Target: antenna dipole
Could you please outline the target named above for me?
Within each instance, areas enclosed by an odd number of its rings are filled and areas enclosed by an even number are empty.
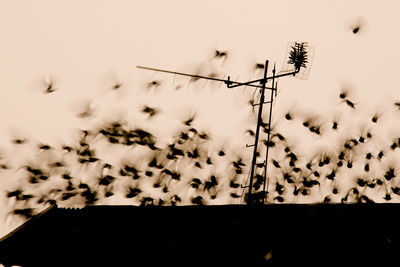
[[[308,57],[307,43],[301,42],[295,42],[291,49],[288,60],[286,63],[290,65],[294,65],[294,71],[291,71],[276,75],[276,69],[274,63],[273,76],[267,77],[268,63],[270,61],[266,60],[263,77],[264,78],[246,82],[239,82],[230,80],[230,76],[226,79],[222,79],[211,77],[197,75],[184,73],[141,66],[137,66],[137,68],[154,71],[190,77],[198,79],[204,79],[223,82],[227,85],[227,88],[234,88],[240,86],[246,86],[260,88],[261,86],[260,92],[261,94],[260,99],[260,103],[252,105],[259,105],[254,145],[249,145],[254,147],[253,155],[250,173],[250,177],[247,201],[247,205],[251,205],[261,200],[265,203],[266,187],[267,170],[271,131],[272,110],[275,90],[275,96],[277,92],[277,87],[275,81],[275,79],[286,76],[294,76],[300,72],[301,68],[307,68],[310,64]],[[266,158],[264,166],[263,189],[261,198],[255,199],[252,192],[253,187],[254,173],[257,157],[257,151],[259,139],[260,128],[262,121],[262,115],[263,105],[267,103],[270,104],[269,120],[267,130]],[[267,89],[271,91],[271,96],[270,101],[264,103],[265,97],[265,90]],[[267,87],[266,85],[269,79],[272,79],[272,87]]]

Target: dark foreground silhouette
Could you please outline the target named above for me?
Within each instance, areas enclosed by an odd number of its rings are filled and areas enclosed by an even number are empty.
[[[339,266],[352,264],[375,263],[381,265],[396,261],[400,247],[400,204],[374,204],[328,204],[302,205],[280,204],[260,206],[230,205],[222,206],[139,207],[131,206],[91,206],[80,209],[62,209],[54,206],[39,215],[35,216],[21,227],[0,241],[0,262],[7,266],[15,265],[28,266],[167,266],[167,264],[190,266],[250,266],[302,266],[335,264]]]

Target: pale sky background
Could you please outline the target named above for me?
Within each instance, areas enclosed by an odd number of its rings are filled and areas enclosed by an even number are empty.
[[[290,78],[280,79],[278,96],[273,114],[281,114],[291,107],[324,115],[326,120],[331,120],[343,107],[337,96],[344,85],[350,88],[351,96],[359,106],[357,113],[349,111],[339,113],[344,120],[343,128],[356,129],[358,116],[370,115],[377,110],[385,111],[380,129],[390,128],[390,134],[400,133],[393,125],[393,121],[400,118],[390,108],[400,97],[398,85],[398,70],[400,39],[397,34],[400,21],[398,14],[399,6],[397,1],[201,1],[124,1],[120,0],[18,1],[0,0],[0,112],[1,116],[0,139],[0,152],[13,167],[24,161],[25,151],[17,151],[9,141],[17,135],[28,136],[41,142],[55,143],[72,139],[74,130],[93,125],[105,118],[133,117],[139,125],[146,123],[138,108],[145,103],[160,107],[164,112],[148,126],[166,134],[187,114],[197,109],[198,125],[213,132],[214,137],[224,139],[229,136],[231,142],[244,147],[243,129],[254,127],[253,122],[246,121],[250,112],[242,107],[246,100],[242,88],[230,89],[214,84],[186,86],[188,80],[136,69],[136,65],[193,73],[200,69],[200,74],[206,74],[213,66],[222,73],[246,82],[250,77],[255,63],[276,62],[278,71],[283,62],[288,41],[306,41],[316,48],[310,77],[306,81]],[[0,208],[0,237],[15,228],[21,221],[7,219],[9,204],[3,203],[4,208]],[[98,115],[94,120],[79,120],[73,114],[86,101],[92,104]],[[291,132],[296,143],[301,148],[308,149],[311,144],[326,144],[326,140],[315,140],[304,132]],[[18,169],[0,173],[2,193],[17,183]],[[39,93],[47,76],[54,78],[58,91],[47,95]],[[145,93],[144,86],[151,79],[163,80],[163,86],[156,92]],[[224,63],[211,61],[215,49],[228,50],[229,56]],[[114,94],[108,90],[118,78],[123,84],[122,93]],[[360,33],[352,34],[352,27],[360,22]],[[180,83],[185,88],[178,92],[170,89]],[[285,130],[291,131],[290,124]]]

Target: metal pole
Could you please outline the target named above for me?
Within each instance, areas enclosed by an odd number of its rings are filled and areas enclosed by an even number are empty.
[[[251,167],[250,180],[247,204],[251,205],[253,200],[252,197],[252,192],[254,173],[254,169],[256,164],[257,154],[257,149],[259,136],[260,126],[262,119],[262,112],[265,95],[266,78],[267,74],[268,64],[269,61],[267,59],[265,66],[263,83],[262,84],[260,100],[260,104],[257,122],[255,137],[255,141],[254,148],[252,163]]]
[[[265,195],[266,191],[265,190],[266,184],[267,170],[268,162],[269,148],[270,140],[271,128],[272,112],[274,96],[274,92],[272,91],[271,90],[270,107],[269,117],[268,126],[267,141],[266,154],[265,169],[264,176],[263,195],[263,203],[265,203]],[[275,83],[275,72],[276,70],[275,65],[274,63],[274,68],[272,72],[273,72],[272,86],[274,89]]]

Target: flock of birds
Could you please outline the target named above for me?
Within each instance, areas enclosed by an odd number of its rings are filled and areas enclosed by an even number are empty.
[[[34,153],[48,153],[47,161],[39,160],[18,167],[16,171],[23,172],[17,187],[6,192],[6,197],[15,204],[12,213],[29,218],[42,206],[50,204],[81,205],[93,205],[105,199],[120,197],[127,199],[134,205],[204,205],[216,203],[221,199],[226,203],[241,203],[246,201],[249,181],[250,153],[236,150],[228,146],[222,146],[213,141],[211,134],[196,127],[196,116],[191,116],[183,120],[172,141],[165,145],[161,145],[156,135],[145,129],[130,127],[119,121],[105,124],[95,129],[80,130],[80,139],[77,143],[57,146],[39,143]],[[302,201],[309,198],[314,202],[373,202],[378,199],[389,201],[400,195],[400,188],[395,164],[385,164],[385,158],[390,157],[400,146],[400,136],[387,146],[371,145],[377,138],[374,133],[373,125],[377,125],[382,114],[378,113],[369,118],[371,127],[357,136],[351,134],[344,139],[339,120],[321,123],[317,118],[318,114],[304,118],[291,111],[278,115],[278,121],[290,123],[300,122],[296,124],[317,138],[322,138],[328,132],[337,132],[342,144],[327,151],[319,151],[314,155],[308,156],[295,150],[295,144],[290,143],[290,136],[284,136],[277,127],[271,127],[266,123],[260,123],[265,133],[271,132],[271,140],[262,140],[264,145],[257,154],[261,162],[268,145],[270,152],[266,197],[267,203],[282,203]],[[107,144],[121,150],[129,148],[135,156],[123,159],[117,164],[108,162],[101,157],[97,147],[99,143],[103,145]],[[263,196],[265,162],[257,163],[253,186],[255,196]],[[347,91],[341,91],[337,99],[354,112],[358,111],[356,102],[350,98]],[[139,109],[150,119],[161,114],[161,109],[145,105]],[[57,92],[58,88],[50,78],[43,87],[43,93],[48,94]],[[215,60],[225,61],[229,52],[216,50],[213,56]],[[23,146],[32,141],[25,138],[12,139],[14,146]],[[153,80],[148,83],[147,88],[161,86],[161,81]],[[120,81],[111,87],[113,91],[117,91],[124,85]],[[265,65],[257,62],[254,66],[254,71],[263,70]],[[243,134],[254,137],[254,131],[248,128]],[[360,24],[351,29],[354,34],[359,34]],[[254,94],[249,104],[254,114]],[[395,102],[394,108],[400,109],[400,102]],[[0,168],[5,169],[9,168],[4,162]],[[357,170],[353,176],[351,169]]]

